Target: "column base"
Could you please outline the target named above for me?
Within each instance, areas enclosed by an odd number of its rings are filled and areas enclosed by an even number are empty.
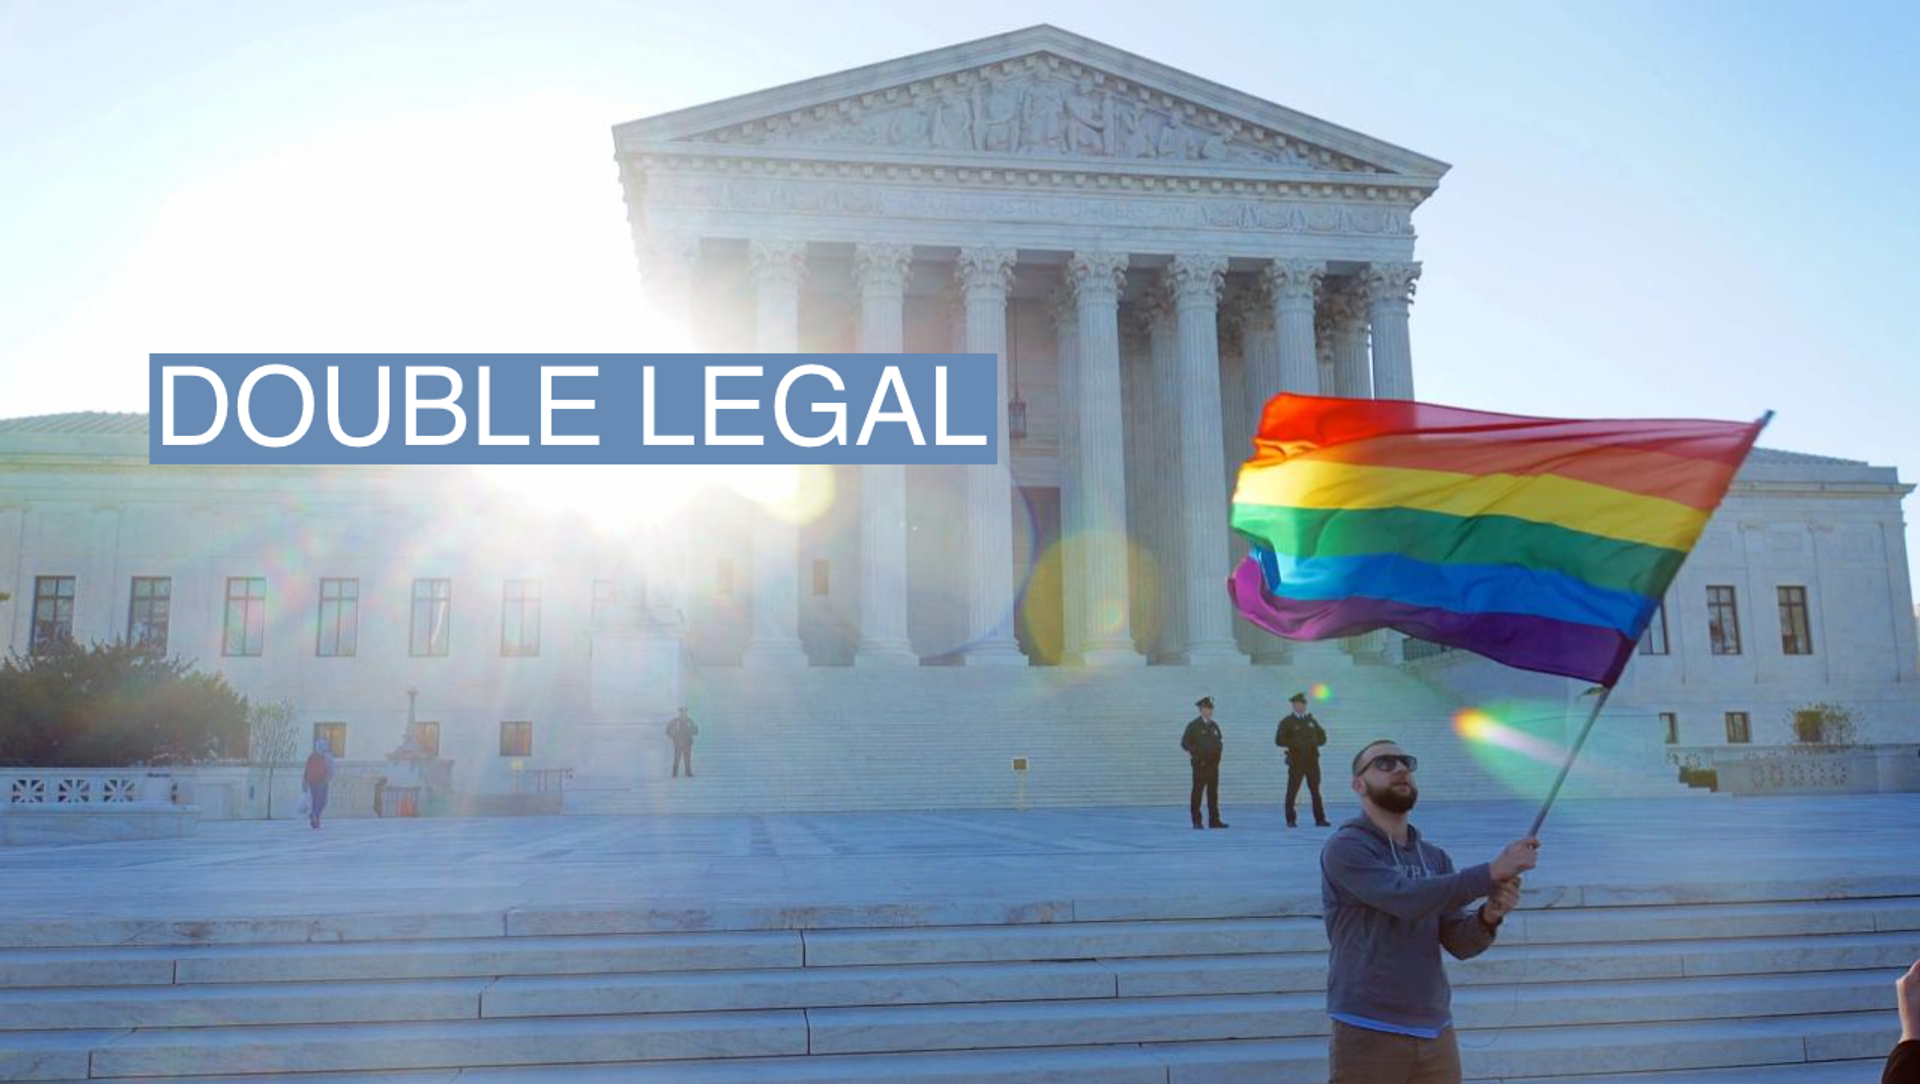
[[[1082,665],[1091,668],[1145,666],[1147,661],[1129,642],[1087,644],[1082,651]]]
[[[1190,645],[1187,651],[1187,666],[1201,665],[1251,665],[1251,660],[1239,651],[1236,645],[1227,640],[1222,642]]]
[[[744,649],[742,660],[743,665],[750,668],[787,669],[806,668],[810,662],[799,641],[784,641],[750,641]]]
[[[993,640],[980,642],[969,646],[962,655],[962,664],[968,666],[1025,666],[1030,662],[1014,640]]]
[[[857,649],[854,661],[858,667],[918,666],[921,660],[906,640],[875,640],[861,643]]]

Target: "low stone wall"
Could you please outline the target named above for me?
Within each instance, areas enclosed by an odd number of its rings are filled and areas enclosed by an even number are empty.
[[[181,802],[173,772],[129,767],[125,769],[0,769],[0,843],[15,844],[171,838],[194,834],[200,819],[200,810],[189,802]]]
[[[1887,793],[1920,791],[1920,745],[1901,744],[1824,748],[1674,747],[1668,759],[1683,769],[1713,773],[1719,792],[1747,796]]]

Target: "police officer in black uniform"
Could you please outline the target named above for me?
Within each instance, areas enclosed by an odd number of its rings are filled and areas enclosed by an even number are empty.
[[[1327,742],[1327,734],[1315,717],[1307,709],[1307,695],[1297,692],[1290,699],[1292,713],[1280,720],[1274,743],[1284,749],[1288,771],[1284,808],[1287,827],[1296,827],[1296,801],[1302,780],[1308,784],[1316,826],[1330,826],[1325,813],[1320,787],[1319,749]]]
[[[1201,714],[1188,723],[1181,740],[1181,748],[1189,753],[1192,769],[1192,786],[1190,798],[1190,811],[1193,829],[1203,829],[1200,810],[1203,790],[1206,796],[1208,811],[1207,827],[1224,829],[1230,826],[1220,818],[1218,794],[1219,767],[1223,751],[1223,733],[1212,717],[1214,704],[1211,697],[1203,697],[1195,703]]]

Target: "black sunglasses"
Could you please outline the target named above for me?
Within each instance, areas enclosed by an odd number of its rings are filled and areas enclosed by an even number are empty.
[[[1409,754],[1383,754],[1375,757],[1361,767],[1359,775],[1370,769],[1378,769],[1384,772],[1392,772],[1403,764],[1409,773],[1417,771],[1418,758]]]

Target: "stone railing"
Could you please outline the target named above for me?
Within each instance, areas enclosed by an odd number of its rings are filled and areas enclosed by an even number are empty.
[[[0,807],[44,806],[115,806],[134,803],[171,804],[174,800],[174,780],[171,772],[137,768],[108,769],[0,768]]]
[[[1850,746],[1797,745],[1789,746],[1671,746],[1666,760],[1686,773],[1711,774],[1716,789],[1725,793],[1755,795],[1882,793],[1920,790],[1920,746],[1905,743]]]
[[[177,785],[172,771],[141,768],[102,769],[0,768],[0,844],[53,844],[181,837],[195,832],[201,812],[195,805],[176,803]]]

